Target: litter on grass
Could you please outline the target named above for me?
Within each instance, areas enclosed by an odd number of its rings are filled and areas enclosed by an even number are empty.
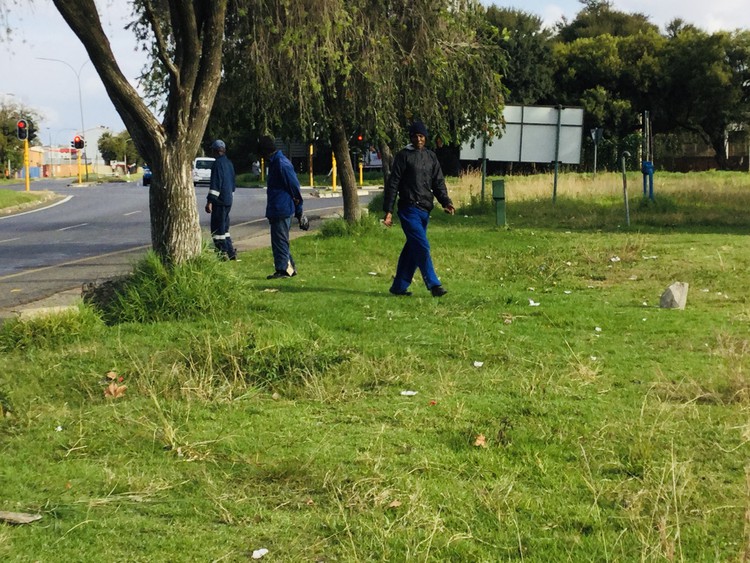
[[[405,390],[400,392],[400,395],[405,396],[413,396],[417,394],[417,391],[407,390]]]

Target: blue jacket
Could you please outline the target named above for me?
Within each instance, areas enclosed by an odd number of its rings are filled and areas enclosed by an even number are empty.
[[[233,165],[226,155],[221,155],[216,158],[211,171],[210,183],[207,201],[213,204],[231,206],[233,202],[233,194],[235,190],[235,173]]]
[[[397,154],[394,159],[390,174],[389,181],[384,190],[384,204],[383,208],[386,213],[391,213],[398,195],[398,208],[416,207],[429,213],[433,210],[435,197],[442,206],[453,205],[449,197],[441,168],[435,154],[428,149],[416,150],[410,143]]]
[[[284,218],[293,216],[300,217],[303,212],[302,196],[298,179],[292,164],[288,159],[278,150],[269,157],[269,167],[267,181],[267,197],[266,218]]]

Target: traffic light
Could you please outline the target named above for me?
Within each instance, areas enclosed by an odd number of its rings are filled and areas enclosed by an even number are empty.
[[[20,119],[17,123],[17,136],[19,140],[28,140],[28,123],[25,119]]]
[[[77,134],[74,138],[73,143],[72,143],[74,148],[79,149],[83,149],[84,147],[84,140],[82,136],[78,135]]]

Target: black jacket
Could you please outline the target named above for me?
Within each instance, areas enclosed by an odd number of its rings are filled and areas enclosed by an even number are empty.
[[[384,191],[384,212],[392,213],[395,200],[398,194],[398,208],[415,207],[430,212],[434,206],[435,197],[443,207],[453,204],[448,194],[442,171],[435,154],[427,149],[417,150],[410,144],[397,154],[394,160],[389,179]]]

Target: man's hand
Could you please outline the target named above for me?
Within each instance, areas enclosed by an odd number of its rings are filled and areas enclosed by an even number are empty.
[[[444,212],[450,215],[454,215],[455,213],[455,209],[452,204],[451,206],[449,203],[449,205],[443,207]]]
[[[386,213],[384,218],[383,220],[383,224],[388,227],[392,227],[392,213],[388,212],[389,213]]]
[[[205,208],[206,213],[210,214],[212,211],[212,204],[211,202],[207,202]]]

